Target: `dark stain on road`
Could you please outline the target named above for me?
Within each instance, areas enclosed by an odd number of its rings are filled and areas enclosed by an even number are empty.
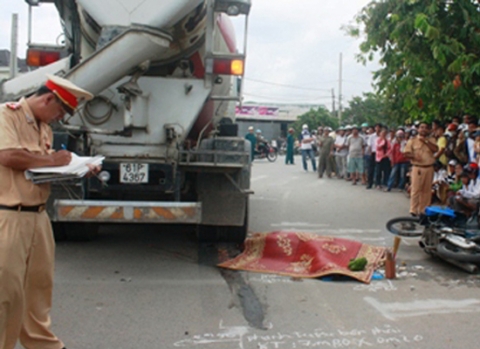
[[[268,329],[264,324],[265,316],[264,307],[252,287],[245,281],[242,272],[226,269],[218,268],[221,276],[223,277],[234,297],[234,304],[240,307],[244,317],[250,326],[257,329],[264,330]],[[238,246],[231,244],[199,244],[198,255],[198,260],[199,264],[215,267],[220,263],[239,254],[240,250]]]

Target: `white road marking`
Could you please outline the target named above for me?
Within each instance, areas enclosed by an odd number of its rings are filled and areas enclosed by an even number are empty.
[[[387,239],[385,237],[373,238],[364,237],[362,238],[361,239],[361,240],[366,241],[383,241]]]
[[[326,227],[330,225],[328,224],[314,224],[303,222],[282,222],[279,224],[271,224],[272,227],[293,227],[291,226],[300,227]]]
[[[419,300],[408,302],[404,302],[382,303],[376,299],[371,297],[364,297],[364,300],[372,306],[386,318],[390,320],[395,320],[402,318],[436,314],[469,313],[480,312],[480,300],[476,299],[454,300],[437,299]]]
[[[322,229],[318,231],[319,233],[336,234],[341,234],[345,235],[352,234],[376,234],[381,233],[381,230],[377,229]]]
[[[255,196],[255,195],[251,197],[250,200],[259,201],[270,201],[274,202],[273,201],[277,202],[280,199],[274,198],[268,198],[261,196]]]
[[[260,180],[268,178],[268,176],[266,175],[262,175],[255,177],[251,178],[251,182],[255,182]]]

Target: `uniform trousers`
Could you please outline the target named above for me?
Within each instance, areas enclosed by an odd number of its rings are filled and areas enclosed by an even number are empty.
[[[424,213],[425,208],[431,204],[431,194],[433,178],[434,174],[434,170],[433,166],[427,167],[420,167],[414,165],[412,169],[411,176],[411,192],[410,209],[410,213],[418,215]]]
[[[52,295],[54,268],[54,255],[55,245],[51,225],[46,211],[40,213],[0,210],[0,349],[13,349],[18,339],[26,349],[61,349],[65,345],[50,331],[50,311],[52,304]]]
[[[326,171],[327,176],[330,177],[335,170],[332,165],[332,158],[333,156],[329,153],[325,153],[327,154],[320,154],[318,168],[318,174],[321,178]]]

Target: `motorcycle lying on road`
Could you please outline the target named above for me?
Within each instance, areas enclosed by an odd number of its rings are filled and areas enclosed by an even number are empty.
[[[260,146],[258,151],[255,151],[254,158],[255,159],[262,159],[266,158],[271,162],[275,162],[278,156],[277,152],[275,150],[270,144],[266,143],[265,143]]]
[[[424,214],[417,217],[400,217],[389,220],[386,225],[387,230],[391,233],[398,236],[407,238],[420,237],[419,245],[427,254],[438,257],[471,273],[477,273],[480,262],[480,229],[476,214],[469,219],[463,214],[448,208],[444,208],[435,206],[431,206],[426,209]]]

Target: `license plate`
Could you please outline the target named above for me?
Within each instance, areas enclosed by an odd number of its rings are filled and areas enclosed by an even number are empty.
[[[139,183],[148,183],[148,171],[149,165],[141,163],[120,163],[120,183],[128,183],[132,184]]]

